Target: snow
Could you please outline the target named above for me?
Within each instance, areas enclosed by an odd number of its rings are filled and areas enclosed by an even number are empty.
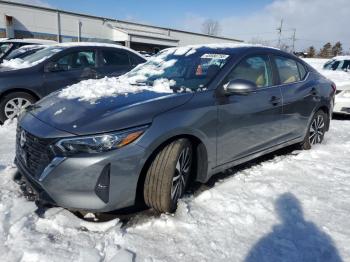
[[[166,214],[158,215],[150,211],[144,211],[131,217],[126,224],[115,218],[107,222],[94,223],[81,220],[65,209],[55,208],[47,210],[44,216],[40,217],[35,213],[36,207],[33,202],[26,201],[22,195],[18,185],[13,182],[12,178],[16,171],[12,163],[14,156],[14,142],[16,123],[7,123],[0,128],[0,134],[3,143],[0,150],[0,261],[172,261],[252,261],[282,261],[281,255],[285,261],[337,261],[337,254],[345,261],[350,260],[350,221],[348,217],[350,206],[348,200],[350,196],[350,158],[344,156],[350,155],[350,122],[333,120],[330,132],[326,136],[324,143],[308,151],[293,151],[243,169],[233,175],[219,179],[213,187],[202,186],[199,190],[181,200],[177,212],[173,215]]]
[[[330,59],[309,58],[302,59],[311,65],[319,72],[326,77],[331,80],[336,84],[337,88],[341,90],[348,89],[350,90],[350,72],[340,71],[327,70],[323,69],[323,65]]]
[[[82,81],[64,89],[59,93],[59,97],[69,99],[78,99],[81,101],[86,101],[92,103],[96,103],[96,101],[102,98],[121,95],[127,95],[131,93],[138,93],[147,90],[162,93],[173,93],[172,87],[177,83],[173,80],[169,80],[164,78],[158,79],[153,82],[152,86],[140,85],[137,83],[144,81],[148,75],[161,75],[165,69],[170,67],[175,64],[176,60],[172,59],[161,64],[155,64],[155,62],[159,62],[161,58],[159,56],[151,59],[143,66],[138,66],[127,74],[119,77],[105,77],[102,79],[93,79]]]
[[[0,261],[33,261],[37,262],[56,261],[107,261],[129,262],[134,261],[255,261],[350,261],[350,221],[348,217],[350,210],[350,157],[350,121],[332,120],[330,132],[326,134],[324,143],[306,151],[288,150],[280,154],[263,159],[242,167],[231,176],[220,176],[212,186],[202,185],[195,193],[185,196],[180,202],[176,213],[158,215],[150,210],[132,215],[124,223],[116,217],[106,222],[89,222],[80,219],[67,210],[60,208],[51,208],[40,216],[35,212],[37,208],[33,203],[25,200],[17,184],[12,181],[17,169],[13,165],[16,122],[6,122],[0,129],[2,144],[0,148]],[[93,218],[91,214],[85,216]]]
[[[15,69],[20,69],[32,67],[39,64],[44,61],[48,58],[50,57],[48,56],[34,62],[29,62],[24,60],[20,58],[13,59],[9,60],[4,60],[1,65],[1,66],[10,68]]]

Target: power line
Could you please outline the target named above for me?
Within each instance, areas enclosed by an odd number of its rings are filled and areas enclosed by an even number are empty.
[[[279,37],[278,40],[278,46],[282,45],[281,44],[282,29],[283,27],[283,19],[281,19],[280,27],[278,28],[277,29]]]

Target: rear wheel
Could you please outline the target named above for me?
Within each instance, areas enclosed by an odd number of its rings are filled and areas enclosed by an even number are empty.
[[[176,210],[178,199],[181,198],[185,191],[191,174],[192,166],[192,147],[191,142],[187,139],[179,139],[167,145],[156,155],[149,168],[146,175],[144,187],[144,195],[145,203],[150,207],[160,212],[173,212]]]
[[[301,145],[302,149],[306,150],[311,149],[312,146],[316,144],[321,144],[323,141],[324,136],[327,129],[326,130],[326,125],[328,122],[328,116],[321,110],[320,110],[315,113],[311,122],[309,126],[308,131]]]
[[[0,122],[2,123],[6,121],[7,119],[11,119],[15,118],[24,110],[29,106],[36,102],[36,99],[31,95],[27,93],[23,92],[15,92],[4,96],[0,104]]]

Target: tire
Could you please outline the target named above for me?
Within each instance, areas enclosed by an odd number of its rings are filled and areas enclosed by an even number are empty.
[[[323,141],[325,133],[327,130],[328,116],[322,110],[318,110],[314,115],[308,127],[308,130],[303,142],[301,144],[301,148],[305,150],[307,150],[311,149],[314,144],[321,144]]]
[[[6,95],[1,99],[0,106],[0,122],[3,123],[8,119],[11,118],[16,118],[18,115],[20,109],[24,109],[28,106],[36,102],[37,99],[31,95],[27,93],[23,92],[14,92]],[[16,105],[16,101],[21,103],[20,107],[16,109],[12,106],[14,102]],[[12,117],[11,116],[11,112],[13,111],[5,111],[7,110],[11,110],[11,108],[14,108],[13,112],[16,114]]]
[[[147,206],[161,213],[171,213],[176,210],[178,199],[185,193],[192,170],[192,165],[193,151],[191,142],[187,139],[179,139],[167,145],[159,151],[153,160],[147,172],[144,185],[144,199]]]

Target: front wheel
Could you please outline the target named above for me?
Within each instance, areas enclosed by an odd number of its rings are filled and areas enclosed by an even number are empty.
[[[328,123],[328,116],[322,110],[318,110],[314,115],[308,128],[308,131],[301,145],[302,149],[306,150],[311,149],[313,145],[317,144],[321,144],[323,141],[326,130],[326,123]]]
[[[160,212],[174,212],[176,209],[178,200],[184,193],[188,183],[192,168],[192,143],[187,139],[179,139],[167,145],[156,155],[149,168],[146,175],[144,187],[144,197],[146,205]]]
[[[15,92],[4,96],[1,101],[0,104],[0,123],[4,123],[7,119],[11,119],[15,118],[24,110],[29,106],[35,103],[36,99],[31,95],[27,93],[23,92]]]

